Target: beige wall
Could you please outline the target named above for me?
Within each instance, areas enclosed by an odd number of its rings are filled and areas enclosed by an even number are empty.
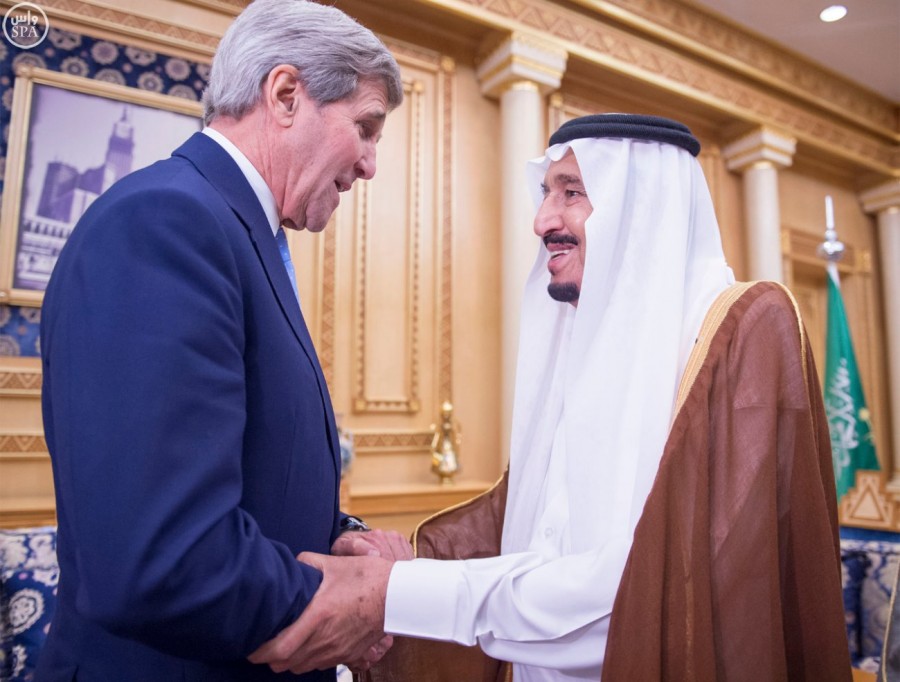
[[[459,124],[456,139],[457,163],[454,169],[456,214],[454,246],[454,389],[459,418],[465,432],[461,453],[465,476],[478,480],[492,481],[499,477],[505,464],[502,454],[509,436],[500,430],[500,267],[500,195],[501,179],[497,170],[500,164],[496,135],[499,125],[499,109],[496,102],[484,98],[480,93],[473,69],[467,66],[458,69],[458,108]],[[523,225],[522,229],[531,231],[531,225]]]
[[[379,151],[376,179],[346,196],[326,234],[301,233],[293,238],[304,308],[327,373],[336,411],[343,414],[342,424],[362,443],[351,477],[351,491],[371,486],[437,483],[437,477],[431,473],[428,433],[438,418],[441,401],[452,400],[461,429],[460,480],[492,482],[501,471],[496,370],[499,363],[498,320],[499,237],[497,151],[490,138],[497,122],[497,106],[479,94],[473,71],[436,52],[419,51],[414,61],[397,52],[408,90],[405,104],[389,117]],[[415,397],[416,406],[357,405],[360,394],[370,399]],[[403,436],[416,437],[418,445],[366,446],[375,438],[399,440]],[[323,266],[323,250],[333,241],[333,259]],[[322,299],[333,298],[329,312],[323,309]],[[370,202],[366,215],[361,214],[361,201]]]

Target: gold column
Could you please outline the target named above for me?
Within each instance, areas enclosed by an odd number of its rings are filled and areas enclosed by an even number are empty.
[[[507,454],[510,430],[522,291],[537,251],[538,242],[532,231],[534,208],[525,177],[525,162],[542,154],[547,142],[545,97],[558,88],[566,66],[567,52],[547,41],[532,35],[513,33],[482,60],[476,71],[483,95],[500,100],[501,109],[502,191],[501,205],[502,255],[501,297],[502,335],[501,397],[502,442]]]
[[[885,325],[886,329],[889,401],[891,406],[889,421],[893,461],[892,474],[889,478],[887,489],[895,498],[900,498],[900,179],[896,179],[861,193],[859,198],[865,211],[877,215],[881,261],[882,290],[884,297]]]
[[[796,145],[796,139],[767,128],[759,128],[727,145],[723,150],[728,169],[743,174],[743,190],[745,225],[748,235],[750,280],[784,281],[781,240],[781,225],[778,186],[778,169],[791,166]]]

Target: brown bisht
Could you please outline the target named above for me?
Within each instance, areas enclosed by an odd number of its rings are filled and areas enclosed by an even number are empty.
[[[710,309],[685,373],[674,420],[658,472],[641,517],[613,607],[602,675],[603,682],[844,681],[851,679],[842,601],[836,501],[828,430],[816,369],[794,301],[779,284],[763,282],[730,286]],[[501,682],[510,669],[474,648],[398,637],[389,655],[362,679],[371,682]],[[440,514],[421,525],[415,536],[417,555],[448,559],[488,556],[499,553],[506,488],[506,476],[494,489],[473,501]]]
[[[454,643],[399,637],[395,637],[393,646],[379,664],[354,679],[363,682],[507,682],[511,679],[512,666],[487,656],[478,646],[467,647]],[[508,473],[489,490],[470,501],[445,510],[426,520],[414,532],[412,540],[416,556],[421,558],[452,559],[482,558],[499,555],[503,521],[506,503]]]

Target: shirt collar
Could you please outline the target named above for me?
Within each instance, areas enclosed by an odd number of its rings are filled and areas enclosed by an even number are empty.
[[[273,236],[279,228],[280,224],[275,198],[262,176],[240,149],[236,146],[225,136],[220,132],[209,127],[204,127],[202,132],[218,143],[229,155],[235,162],[247,180],[261,205],[268,220]]]

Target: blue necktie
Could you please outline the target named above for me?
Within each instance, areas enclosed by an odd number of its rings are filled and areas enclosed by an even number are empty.
[[[291,259],[291,257],[287,242],[286,235],[283,228],[279,227],[276,233],[276,242],[293,289],[299,304],[299,295],[296,280],[295,271]]]

